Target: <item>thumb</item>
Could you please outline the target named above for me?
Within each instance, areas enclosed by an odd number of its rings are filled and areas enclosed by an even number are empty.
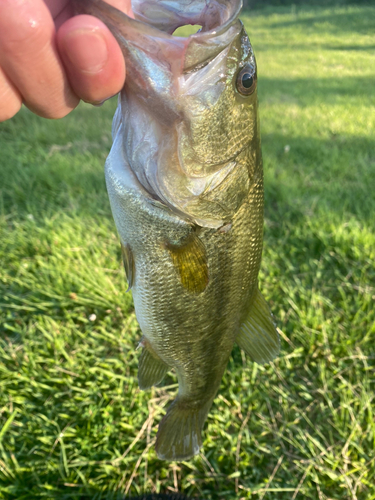
[[[121,50],[113,36],[104,24],[97,18],[85,15],[81,15],[68,19],[57,31],[57,40],[58,48],[66,70],[70,84],[77,96],[85,101],[95,103],[101,102],[119,92],[124,85],[125,77],[125,62]],[[111,0],[111,4],[126,4],[125,0]]]

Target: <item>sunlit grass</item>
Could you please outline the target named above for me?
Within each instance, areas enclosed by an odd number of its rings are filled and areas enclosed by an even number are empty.
[[[163,387],[147,392],[139,391],[136,377],[139,352],[135,350],[140,335],[123,275],[119,246],[104,185],[103,164],[110,145],[111,120],[116,102],[108,102],[101,110],[84,105],[67,118],[54,123],[37,118],[25,109],[0,129],[0,499],[113,499],[148,491],[180,491],[202,499],[255,498],[259,500],[334,499],[375,500],[374,344],[375,336],[375,64],[375,8],[346,8],[258,11],[243,17],[257,54],[266,192],[265,246],[260,285],[271,306],[283,335],[281,357],[265,367],[251,363],[236,347],[205,428],[203,453],[190,462],[176,464],[158,461],[153,446],[157,425],[176,389],[176,378],[169,374]]]

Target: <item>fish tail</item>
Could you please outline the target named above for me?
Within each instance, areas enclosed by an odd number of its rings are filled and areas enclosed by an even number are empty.
[[[194,406],[182,398],[176,398],[159,424],[155,448],[159,458],[165,460],[187,460],[199,453],[202,442],[201,433],[208,412],[211,405],[205,405],[200,407]]]

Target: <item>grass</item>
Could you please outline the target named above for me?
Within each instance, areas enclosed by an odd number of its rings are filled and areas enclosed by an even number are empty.
[[[280,357],[265,367],[250,363],[236,346],[204,431],[204,451],[191,462],[169,463],[158,461],[153,446],[157,425],[176,389],[175,375],[168,375],[163,387],[144,393],[137,388],[137,341],[140,335],[122,271],[119,247],[103,181],[103,163],[110,146],[110,124],[116,102],[110,101],[101,110],[84,105],[64,120],[48,123],[24,109],[13,119],[1,125],[0,208],[0,499],[118,499],[146,492],[177,491],[202,499],[254,498],[258,500],[332,499],[375,500],[375,425],[373,412],[375,388],[375,269],[375,126],[374,7],[315,8],[299,10],[294,7],[258,11],[243,16],[257,54],[266,190],[265,248],[260,283],[282,330],[282,351]]]

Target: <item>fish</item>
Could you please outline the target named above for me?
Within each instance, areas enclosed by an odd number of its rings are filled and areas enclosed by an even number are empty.
[[[144,390],[160,384],[168,371],[174,369],[178,377],[179,391],[158,425],[155,447],[158,457],[163,460],[189,460],[201,450],[203,427],[219,387],[235,342],[255,363],[266,364],[279,354],[279,336],[270,310],[257,285],[263,245],[264,191],[257,90],[257,66],[252,46],[239,16],[242,6],[241,0],[132,0],[134,19],[100,0],[74,0],[76,12],[94,15],[105,23],[118,41],[126,61],[127,73],[126,83],[120,94],[112,128],[113,144],[105,165],[106,182],[111,208],[120,239],[124,265],[129,288],[132,292],[136,316],[142,333],[138,375],[139,387]],[[173,36],[176,29],[189,24],[201,26],[197,32],[187,37]]]

